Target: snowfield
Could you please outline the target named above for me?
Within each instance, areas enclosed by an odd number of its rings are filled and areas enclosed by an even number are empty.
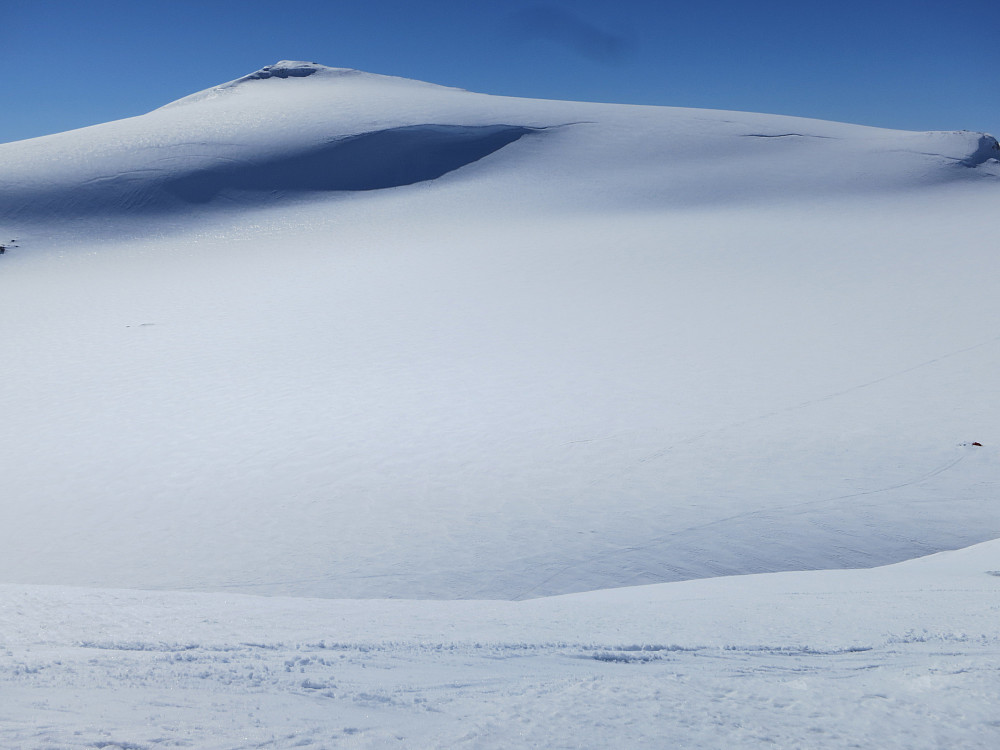
[[[0,742],[4,747],[221,748],[248,747],[686,747],[794,747],[979,748],[995,746],[1000,730],[996,711],[1000,666],[1000,575],[997,542],[883,568],[716,578],[514,602],[456,601],[323,600],[2,585],[0,660]]]
[[[1000,367],[997,229],[1000,146],[986,133],[913,133],[762,114],[514,99],[287,60],[142,116],[0,147],[0,376],[0,744],[4,747],[848,747],[986,747],[1000,742],[1000,595],[1000,410],[993,377]]]

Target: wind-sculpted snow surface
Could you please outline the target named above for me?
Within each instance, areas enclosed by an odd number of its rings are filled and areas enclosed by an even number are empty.
[[[837,748],[878,746],[918,749],[995,747],[1000,737],[996,700],[1000,660],[998,546],[994,543],[885,568],[712,579],[521,602],[343,601],[15,586],[0,586],[0,744],[4,747],[227,748],[446,747],[493,748],[530,747]]]
[[[415,125],[358,134],[337,139],[298,155],[287,155],[256,162],[224,162],[164,182],[162,189],[188,203],[204,203],[222,196],[246,192],[361,191],[398,187],[435,179],[478,160],[536,130],[524,127],[498,125],[493,126]]]
[[[245,154],[222,157],[190,156],[183,168],[175,168],[175,159],[161,157],[148,167],[138,167],[55,186],[47,185],[25,189],[10,199],[12,217],[37,215],[82,218],[99,215],[164,213],[190,210],[192,206],[217,201],[253,203],[306,192],[363,191],[397,187],[434,179],[474,162],[539,129],[516,126],[471,126],[426,124],[399,127],[339,137],[306,147],[283,149],[278,145],[265,154]]]
[[[998,269],[988,207],[1000,193],[990,136],[967,133],[908,133],[768,115],[509,99],[305,63],[285,62],[139,117],[0,147],[0,236],[19,240],[0,262],[0,456],[0,579],[7,582],[205,590],[329,597],[528,598],[608,587],[754,572],[879,565],[999,536],[1000,411],[991,374],[1000,364]]]

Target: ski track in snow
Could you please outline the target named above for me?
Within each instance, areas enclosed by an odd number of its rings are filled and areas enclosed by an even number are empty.
[[[736,521],[749,518],[773,517],[807,508],[901,489],[922,483],[951,469],[967,458],[967,452],[960,455],[920,475],[902,482],[846,494],[810,500],[784,505],[764,511],[750,510],[701,524],[687,527],[644,543],[612,550],[566,566],[516,596],[515,600],[527,599],[541,591],[550,594],[546,589],[552,582],[581,567],[599,562],[603,563],[639,552],[646,552],[669,545],[689,532],[706,530],[731,524]],[[661,459],[680,445],[690,445],[720,434],[735,431],[755,423],[849,395],[854,392],[891,381],[918,370],[998,342],[1000,336],[957,350],[950,352],[879,378],[822,396],[719,428],[709,430],[638,459],[636,465]],[[592,481],[591,486],[602,484],[625,475],[631,470],[627,467],[612,474]],[[621,581],[622,586],[632,585],[634,578]]]
[[[851,386],[838,391],[763,414],[722,427],[709,430],[640,458],[636,463],[644,463],[661,458],[666,455],[678,445],[694,443],[705,439],[712,435],[734,430],[787,413],[805,409],[811,406],[843,397],[860,390],[884,383],[937,363],[981,348],[1000,341],[1000,335],[990,339],[962,349],[945,354],[867,382]],[[921,479],[887,488],[873,490],[830,499],[830,500],[843,499],[905,486],[937,474],[956,464],[959,458],[939,470],[935,470]],[[604,480],[594,480],[594,484]]]
[[[666,536],[655,538],[647,543],[611,550],[576,563],[568,565],[515,597],[515,600],[524,600],[534,595],[540,590],[544,590],[554,581],[586,565],[592,565],[599,562],[606,565],[609,561],[639,552],[646,552],[667,546],[693,532],[700,532],[731,525],[735,522],[751,518],[777,521],[779,516],[800,511],[804,508],[852,499],[900,489],[918,484],[939,475],[952,468],[965,459],[967,455],[960,455],[954,459],[935,468],[923,475],[908,481],[892,485],[854,493],[785,505],[767,511],[755,510],[743,512],[702,524],[680,529]],[[630,579],[623,580],[621,586],[628,586],[645,573]],[[822,522],[815,523],[821,526]]]

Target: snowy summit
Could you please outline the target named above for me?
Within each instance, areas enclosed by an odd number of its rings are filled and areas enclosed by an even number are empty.
[[[472,164],[528,134],[545,141],[545,147],[525,147],[499,160],[547,196],[556,188],[573,207],[596,200],[602,206],[611,194],[618,205],[669,207],[856,194],[966,180],[1000,173],[996,139],[977,133],[911,133],[792,118],[739,113],[495,98],[414,81],[301,62],[282,61],[236,80],[181,99],[146,115],[57,135],[0,146],[5,172],[0,188],[0,219],[28,222],[140,212],[190,211],[190,206],[221,201],[226,205],[272,203],[276,196],[382,189],[431,180]]]
[[[284,61],[133,118],[0,146],[0,334],[5,389],[0,393],[0,746],[150,747],[163,741],[202,747],[784,746],[983,747],[996,744],[1000,589],[1000,411],[991,374],[1000,366],[998,263],[990,210],[1000,196],[1000,145],[988,133],[898,131],[767,114],[506,98],[306,62]]]

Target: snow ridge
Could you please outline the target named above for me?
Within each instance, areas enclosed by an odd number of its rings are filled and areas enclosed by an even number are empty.
[[[249,83],[271,79],[305,78],[320,73],[327,77],[339,77],[364,75],[363,71],[347,68],[334,68],[310,62],[283,60],[236,79],[187,96],[164,105],[160,110],[181,105],[188,105],[215,98],[224,93],[235,89]]]
[[[311,78],[314,82],[321,79],[324,83],[342,81],[350,79],[362,79],[375,86],[382,84],[401,84],[412,87],[459,91],[463,90],[405,78],[371,73],[351,68],[327,66],[312,62],[283,60],[236,79],[187,96],[169,103],[159,108],[160,110],[214,99],[224,94],[244,90],[248,85],[257,85],[264,81]]]
[[[243,77],[174,102],[144,116],[0,148],[5,167],[0,177],[0,220],[23,224],[114,215],[120,217],[184,212],[193,204],[216,210],[274,204],[293,195],[389,189],[433,181],[503,151],[483,164],[524,182],[513,192],[524,196],[553,182],[537,199],[557,193],[576,205],[603,205],[610,196],[621,205],[717,205],[903,189],[955,181],[954,164],[977,168],[976,175],[1000,176],[996,139],[977,133],[907,133],[773,116],[648,107],[639,112],[625,106],[496,98],[403,79],[297,61],[281,61]],[[523,135],[560,130],[532,148],[511,148]]]

